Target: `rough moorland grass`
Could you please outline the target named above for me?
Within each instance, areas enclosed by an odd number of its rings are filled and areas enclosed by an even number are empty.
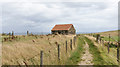
[[[26,42],[30,40],[36,39],[35,36],[24,36],[26,37],[20,36],[16,36],[19,37],[14,40],[13,39],[11,43],[11,41],[2,42],[5,44],[10,44],[11,45],[17,42]],[[6,37],[10,37],[8,36],[2,36],[1,41]],[[37,37],[38,37],[38,36],[37,35]]]
[[[40,55],[39,55],[41,50],[43,50],[44,55],[43,56],[43,64],[46,65],[63,65],[70,55],[72,51],[70,49],[68,45],[68,52],[67,55],[65,51],[66,45],[65,47],[66,42],[65,44],[66,40],[67,40],[69,46],[70,42],[70,38],[71,39],[74,37],[70,35],[65,36],[67,35],[53,35],[45,36],[47,35],[43,35],[41,36],[36,36],[38,37],[37,39],[33,36],[25,36],[25,39],[23,36],[19,36],[20,38],[20,40],[16,41],[12,41],[10,45],[8,42],[8,41],[3,43],[2,46],[2,61],[3,59],[2,64],[5,65],[14,65],[12,64],[16,65],[21,64],[21,66],[24,60],[27,64],[28,65],[39,65],[40,63]],[[55,43],[56,41],[59,45],[60,43],[60,63],[58,60],[58,56],[57,45]],[[34,38],[35,42],[32,41]],[[77,47],[78,46],[74,47],[77,48]],[[49,37],[49,41],[48,39]],[[44,38],[41,38],[42,37]]]
[[[101,54],[99,50],[98,49],[91,40],[86,37],[85,38],[85,39],[89,45],[89,50],[90,52],[93,56],[93,61],[91,61],[95,64],[93,65],[102,65],[106,64],[106,63],[102,57],[101,58]]]
[[[83,47],[85,43],[83,39],[83,37],[80,37],[78,38],[77,49],[74,49],[76,50],[72,52],[70,58],[69,57],[66,63],[66,65],[75,65],[79,62],[81,61],[81,57],[84,49]]]

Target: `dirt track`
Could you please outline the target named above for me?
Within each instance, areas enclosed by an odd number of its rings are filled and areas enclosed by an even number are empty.
[[[93,65],[92,61],[93,59],[92,54],[90,54],[89,49],[89,44],[88,46],[87,42],[85,42],[85,47],[84,45],[85,50],[83,55],[81,59],[82,59],[80,63],[78,64],[81,65]]]

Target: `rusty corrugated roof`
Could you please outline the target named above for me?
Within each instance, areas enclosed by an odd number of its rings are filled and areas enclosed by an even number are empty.
[[[69,28],[73,25],[71,24],[61,24],[59,25],[55,25],[52,30],[52,31],[57,30],[69,30]]]

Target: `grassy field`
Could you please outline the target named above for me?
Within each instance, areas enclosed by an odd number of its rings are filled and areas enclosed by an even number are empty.
[[[118,30],[114,30],[116,31],[110,31],[97,33],[103,36],[104,38],[101,39],[104,40],[109,41],[109,33],[111,37],[110,41],[113,42],[118,41],[118,32],[119,34]]]
[[[110,48],[110,51],[108,55],[108,50],[107,46],[104,45],[106,44],[100,43],[96,43],[95,40],[96,39],[94,39],[90,36],[86,37],[85,38],[88,43],[90,47],[90,49],[89,49],[91,53],[92,53],[94,58],[93,61],[95,65],[118,65],[117,58],[117,52],[116,48]]]
[[[117,58],[117,48],[115,47],[110,47],[110,51],[108,55],[108,52],[106,43],[97,43],[95,37],[84,34],[83,34],[79,36],[78,36],[76,40],[76,45],[72,44],[73,48],[73,50],[70,49],[70,39],[74,40],[73,39],[74,35],[45,35],[27,36],[17,36],[17,38],[12,40],[4,41],[2,43],[2,64],[5,65],[25,65],[25,62],[28,65],[40,65],[40,52],[42,49],[43,53],[43,64],[46,65],[78,65],[81,61],[85,61],[80,58],[83,56],[85,49],[83,48],[85,45],[86,42],[89,46],[89,51],[91,55],[92,53],[93,60],[92,58],[92,63],[94,63],[94,65],[118,65]],[[111,32],[106,32],[98,33],[105,38],[102,39],[107,41],[109,40],[108,35],[111,34],[111,35],[114,39],[118,39],[118,36],[117,31],[109,31]],[[56,43],[58,43],[60,46],[60,62],[58,59],[58,47]],[[3,39],[9,36],[2,36],[1,40],[5,40]],[[68,45],[67,48],[67,54],[66,51],[66,40]],[[112,40],[110,41],[114,42],[116,41]]]
[[[23,61],[27,63],[29,65],[39,65],[40,63],[40,52],[42,49],[44,53],[43,62],[44,65],[60,65],[65,64],[67,59],[72,55],[70,54],[75,52],[73,52],[74,50],[77,50],[75,46],[73,46],[73,50],[73,51],[71,51],[70,46],[69,48],[70,43],[70,39],[73,39],[73,35],[48,35],[50,36],[44,35],[40,35],[42,36],[37,36],[37,38],[33,36],[18,36],[18,39],[11,41],[3,42],[2,45],[2,64],[5,65],[16,65],[21,64],[19,65],[24,65]],[[60,59],[61,57],[60,61],[62,62],[58,62],[57,48],[56,41],[59,45],[60,43]],[[65,48],[65,43],[66,39],[68,43],[68,52],[66,55]],[[33,41],[34,39],[34,43]]]
[[[111,43],[112,42],[114,42],[118,41],[118,36],[112,36],[112,38],[110,38]],[[105,37],[101,39],[104,40],[109,41],[109,38],[108,36],[103,36]]]
[[[109,34],[112,36],[118,36],[118,32],[119,34],[118,30],[114,30],[116,31],[109,31],[97,33],[98,34],[100,34],[104,36],[109,36]]]
[[[109,33],[112,38],[110,38],[110,42],[116,43],[114,44],[113,45],[111,43],[110,52],[111,53],[107,54],[108,50],[107,51],[107,46],[103,45],[103,47],[98,47],[102,50],[100,51],[103,52],[102,56],[103,54],[103,58],[105,58],[106,62],[112,65],[113,63],[113,65],[117,65],[119,63],[115,60],[117,60],[117,47],[114,47],[114,45],[117,45],[115,44],[119,41],[119,36],[118,35],[120,31],[119,29],[119,32],[118,30],[114,31],[110,31],[99,33],[103,36],[105,37],[101,40],[104,40],[109,41]],[[109,60],[111,61],[106,61]],[[108,45],[108,44],[107,43],[107,45]],[[103,48],[104,47],[106,48]],[[117,42],[116,42],[116,41],[117,41]]]

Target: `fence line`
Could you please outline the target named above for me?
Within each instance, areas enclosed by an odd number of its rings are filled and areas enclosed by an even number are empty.
[[[43,51],[41,49],[40,53],[37,54],[32,57],[27,59],[24,61],[22,62],[26,65],[26,67],[27,67],[27,64],[25,61],[28,61],[36,57],[36,56],[40,56],[40,67],[44,66],[43,65]],[[57,44],[58,50],[58,61],[60,61],[60,44]],[[66,39],[66,48],[65,46],[66,50],[66,54],[68,51],[67,47],[68,49],[68,43]],[[70,47],[72,51],[72,39],[70,39]],[[18,64],[20,63],[18,62],[17,60]],[[76,41],[76,40],[75,39],[75,41]]]
[[[120,42],[115,39],[111,36],[110,35],[109,33],[109,41],[107,42],[108,46],[108,55],[110,50],[109,48],[110,46],[110,41],[111,39],[115,41],[117,46],[117,58],[118,64],[120,61],[120,52],[119,54],[120,50],[119,52]],[[99,41],[97,40],[101,41],[103,39],[99,40],[99,38],[97,36],[96,39],[97,43]],[[103,40],[103,45],[106,41]],[[93,37],[95,36],[93,35],[92,35]],[[100,36],[100,38],[101,38],[101,37]],[[100,42],[100,43],[101,43],[102,42]],[[118,44],[119,45],[117,45],[117,44]]]

